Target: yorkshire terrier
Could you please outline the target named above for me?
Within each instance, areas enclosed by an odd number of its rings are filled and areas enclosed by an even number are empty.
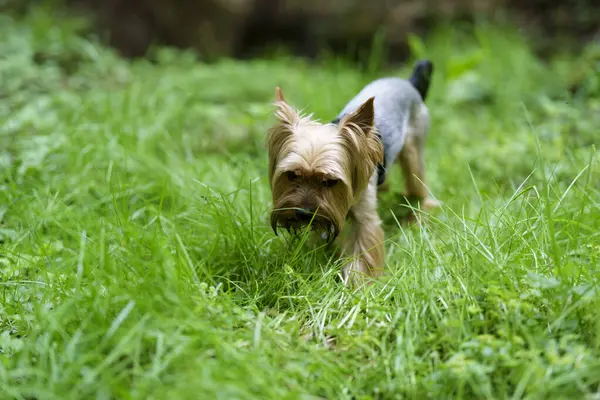
[[[416,65],[409,80],[393,77],[382,78],[369,83],[349,102],[331,123],[321,123],[313,119],[311,115],[303,115],[288,104],[280,88],[276,87],[276,122],[268,134],[269,180],[272,193],[273,209],[271,213],[271,225],[276,236],[278,227],[297,232],[308,225],[330,243],[339,237],[344,253],[350,256],[342,271],[344,281],[357,283],[361,277],[377,277],[383,274],[385,257],[384,248],[384,235],[377,209],[377,191],[386,185],[387,167],[398,161],[405,179],[405,198],[420,200],[420,209],[429,210],[440,204],[430,197],[426,188],[424,173],[424,147],[429,125],[429,111],[425,103],[434,65],[429,61],[420,61]]]

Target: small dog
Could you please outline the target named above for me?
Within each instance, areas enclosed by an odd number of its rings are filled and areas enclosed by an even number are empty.
[[[339,237],[345,254],[352,256],[343,269],[344,282],[357,282],[362,277],[378,277],[384,272],[384,235],[377,209],[377,189],[386,183],[387,167],[398,161],[403,172],[406,189],[406,199],[419,198],[421,209],[432,209],[440,204],[428,196],[424,180],[424,147],[429,125],[429,112],[424,102],[429,88],[433,67],[431,61],[421,61],[416,64],[409,81],[395,77],[381,78],[370,83],[344,107],[335,120],[324,124],[302,114],[287,103],[280,87],[276,88],[276,123],[268,133],[269,180],[272,193],[273,209],[271,213],[271,225],[276,236],[278,226],[294,232],[308,226],[330,242]],[[350,223],[351,229],[345,229],[346,222]]]

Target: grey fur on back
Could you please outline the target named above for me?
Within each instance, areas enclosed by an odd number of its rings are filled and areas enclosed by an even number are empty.
[[[375,126],[381,138],[384,148],[384,158],[383,168],[379,167],[379,184],[383,183],[387,175],[386,167],[391,166],[402,149],[409,127],[413,126],[418,113],[420,118],[427,118],[427,121],[421,121],[428,124],[428,114],[423,115],[420,111],[424,103],[420,94],[410,81],[395,77],[389,77],[376,80],[366,86],[344,107],[335,120],[337,122],[345,115],[354,111],[368,99],[374,96]]]

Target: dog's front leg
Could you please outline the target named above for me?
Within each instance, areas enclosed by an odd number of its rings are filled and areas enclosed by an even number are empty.
[[[384,260],[385,256],[384,247],[384,233],[381,225],[381,221],[377,212],[376,195],[376,181],[372,181],[363,194],[359,202],[351,210],[352,224],[350,233],[343,240],[344,257],[349,257],[348,263],[343,267],[343,276],[346,284],[353,283],[358,285],[367,278],[374,278],[383,274]]]

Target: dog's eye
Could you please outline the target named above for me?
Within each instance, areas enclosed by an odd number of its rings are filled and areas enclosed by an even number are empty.
[[[292,181],[298,178],[298,176],[295,171],[288,171],[286,172],[287,178],[291,181]]]
[[[322,182],[323,186],[328,187],[332,187],[336,185],[339,181],[340,180],[334,179],[327,179],[329,180],[325,180]]]

